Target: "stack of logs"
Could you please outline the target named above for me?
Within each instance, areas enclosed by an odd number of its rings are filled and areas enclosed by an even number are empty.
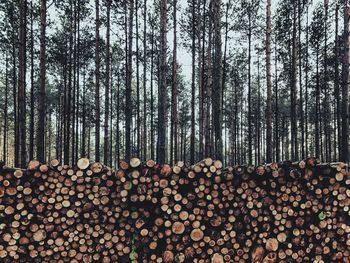
[[[185,166],[183,162],[179,162],[174,166],[158,164],[152,160],[143,163],[137,158],[120,162],[117,172],[99,163],[90,163],[88,159],[81,158],[75,168],[60,164],[56,159],[49,164],[41,164],[37,161],[31,161],[25,170],[4,167],[0,168],[0,262],[7,262],[178,262],[258,262],[262,263],[283,262],[350,262],[350,173],[345,163],[321,164],[317,159],[311,158],[296,163],[286,162],[278,164],[274,163],[256,167],[250,166],[238,166],[223,168],[221,162],[208,158],[190,167]]]

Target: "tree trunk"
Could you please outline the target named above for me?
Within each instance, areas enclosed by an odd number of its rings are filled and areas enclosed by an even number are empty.
[[[143,21],[144,25],[143,32],[143,47],[144,51],[143,66],[143,86],[144,94],[143,103],[144,101],[143,107],[144,105],[143,114],[144,114],[143,119],[143,159],[146,160],[147,158],[148,151],[147,150],[147,139],[148,141],[147,132],[147,81],[147,0],[144,0],[144,6]]]
[[[301,158],[303,159],[307,157],[305,154],[305,128],[304,117],[303,102],[303,98],[302,77],[302,44],[301,40],[302,26],[301,21],[302,13],[302,9],[301,5],[302,5],[301,0],[298,0],[298,51],[299,49],[298,55],[299,65],[298,63],[299,69],[299,97],[300,103],[299,101],[300,118],[301,138]]]
[[[95,141],[95,161],[98,162],[100,161],[100,68],[100,60],[99,56],[100,48],[100,40],[99,29],[100,25],[99,10],[99,0],[95,0],[96,15],[95,28],[95,82],[96,80],[95,87]]]
[[[135,6],[136,6],[135,10],[135,14],[136,34],[136,89],[137,93],[136,106],[136,156],[140,156],[141,148],[141,135],[140,128],[141,130],[140,109],[140,69],[140,62],[139,41],[139,24],[138,17],[139,1],[136,1]]]
[[[205,133],[205,155],[207,156],[211,156],[212,152],[211,135],[211,114],[210,116],[212,86],[212,27],[213,29],[212,22],[212,2],[210,2],[209,7],[209,25],[208,38],[207,59],[208,59],[207,66],[208,67],[207,72],[207,81],[205,99],[205,121],[204,125]]]
[[[335,36],[334,55],[335,59],[334,66],[334,94],[336,101],[336,117],[335,115],[336,123],[336,128],[337,140],[335,139],[333,140],[338,142],[337,143],[335,149],[335,155],[336,155],[335,159],[340,159],[341,153],[342,144],[341,135],[341,98],[340,93],[339,72],[339,54],[340,56],[339,47],[339,20],[338,22],[339,14],[339,4],[340,3],[336,2],[335,11]]]
[[[320,97],[320,93],[319,74],[319,45],[317,42],[316,51],[316,85],[315,108],[315,157],[318,158],[320,157],[320,138],[319,133],[320,135],[319,126],[319,111]]]
[[[104,162],[107,166],[108,165],[110,157],[109,146],[110,148],[109,141],[110,137],[109,130],[109,104],[110,82],[110,16],[111,4],[111,0],[107,0],[106,4],[107,22],[106,20],[107,25],[106,36],[106,64],[105,85],[105,103],[104,136]]]
[[[30,84],[31,82],[30,89],[30,125],[29,146],[29,159],[32,160],[34,159],[34,135],[35,131],[34,130],[35,112],[35,108],[34,87],[34,31],[33,27],[34,21],[33,15],[34,11],[33,8],[33,4],[31,1],[30,26],[30,57],[31,61],[30,62],[31,66],[30,79],[31,77]]]
[[[291,113],[290,111],[291,117],[291,158],[294,162],[298,157],[297,134],[297,116],[296,105],[297,95],[296,97],[297,91],[296,92],[297,86],[297,38],[297,25],[296,12],[297,12],[296,8],[296,4],[294,1],[293,8],[293,18],[292,41],[292,58],[291,81],[291,89],[290,93],[291,109]]]
[[[251,96],[251,88],[252,90],[251,83],[251,40],[252,34],[251,29],[252,31],[251,20],[251,15],[249,10],[248,12],[248,160],[249,164],[252,164],[252,123]]]
[[[341,160],[347,163],[350,159],[349,154],[349,92],[350,92],[349,88],[350,78],[349,74],[350,54],[350,41],[349,37],[350,37],[349,33],[350,29],[349,30],[350,23],[349,18],[350,20],[350,7],[348,1],[344,1],[344,54],[343,58],[342,81],[342,151]]]
[[[133,27],[134,5],[134,0],[129,0],[129,9],[128,28],[129,32],[128,33],[128,40],[127,59],[126,82],[126,87],[125,104],[126,102],[125,111],[125,158],[130,160],[131,156],[131,138],[132,116],[132,97],[131,99],[132,91],[132,61],[133,31]]]
[[[266,111],[266,162],[268,163],[272,162],[272,148],[273,144],[271,144],[272,138],[272,84],[271,75],[272,77],[271,68],[271,0],[267,0],[266,11],[266,78],[267,84],[266,88],[267,88]]]
[[[38,109],[38,113],[39,119],[38,119],[37,142],[37,159],[41,162],[45,162],[45,151],[44,153],[45,145],[45,113],[46,109],[45,104],[46,99],[45,98],[45,91],[46,69],[46,0],[41,0],[40,5],[40,83],[39,92]]]
[[[4,163],[7,163],[8,155],[7,157],[8,151],[7,151],[8,131],[8,101],[9,85],[9,81],[8,70],[9,66],[8,59],[7,51],[6,50],[5,75],[5,98],[3,111],[4,118],[4,122],[3,126],[4,126],[3,145],[3,159]]]
[[[190,147],[190,162],[193,163],[195,162],[195,107],[196,103],[195,98],[195,83],[196,79],[195,72],[195,57],[196,51],[195,40],[196,36],[195,19],[195,5],[196,1],[192,1],[192,15],[191,13],[192,38],[191,52],[192,58],[192,68],[191,95],[191,126]]]
[[[152,23],[151,28],[151,63],[150,82],[150,91],[151,95],[150,108],[150,121],[151,125],[150,138],[150,148],[151,154],[150,152],[151,158],[152,159],[154,159],[154,96],[153,94],[154,66],[154,26]]]
[[[160,84],[158,94],[158,126],[157,157],[157,163],[165,163],[166,153],[165,146],[166,140],[167,114],[167,83],[166,79],[167,65],[167,7],[167,0],[161,0],[160,3],[160,57],[160,77],[159,75]]]
[[[20,154],[19,163],[21,167],[26,167],[26,153],[27,155],[26,148],[26,26],[27,0],[20,0],[19,3],[20,22],[19,37],[19,61],[18,84],[18,104],[19,108],[18,113],[19,135],[19,150]]]
[[[214,71],[213,82],[213,113],[214,139],[215,158],[219,160],[223,160],[223,153],[222,130],[223,115],[222,112],[222,49],[221,26],[221,0],[213,0],[213,11],[214,19],[213,23],[214,31],[214,41],[215,45],[214,60],[214,66],[213,73]]]
[[[177,131],[178,127],[178,123],[177,102],[177,0],[173,0],[173,48],[172,83],[172,108],[171,135],[171,140],[170,155],[171,153],[170,161],[173,163],[177,161],[178,161],[178,135]]]

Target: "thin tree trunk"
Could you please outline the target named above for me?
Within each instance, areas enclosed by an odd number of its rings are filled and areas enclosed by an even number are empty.
[[[18,90],[18,104],[19,108],[18,113],[19,135],[20,142],[19,144],[20,150],[20,154],[19,163],[21,167],[26,167],[26,154],[27,156],[26,147],[26,22],[27,4],[27,0],[20,0],[19,5],[20,20],[19,39],[19,55]]]
[[[166,138],[167,116],[167,109],[166,105],[167,99],[167,81],[166,79],[167,65],[167,7],[167,0],[161,0],[160,3],[160,57],[160,84],[158,94],[158,127],[157,156],[157,163],[164,163],[166,156]]]
[[[309,60],[308,62],[309,56],[309,23],[308,18],[309,20],[308,10],[309,10],[307,5],[306,12],[306,18],[307,16],[306,23],[306,41],[305,68],[305,143],[305,155],[308,156],[309,152],[309,147],[308,140],[309,136],[308,131],[309,126],[308,121],[308,90],[309,80],[308,76],[309,68]]]
[[[319,133],[320,135],[319,128],[319,106],[320,94],[319,75],[319,49],[318,44],[317,42],[316,51],[316,89],[315,106],[316,104],[315,111],[315,154],[316,158],[319,158],[320,156],[320,138]]]
[[[130,160],[131,156],[131,139],[132,117],[132,97],[131,99],[132,91],[132,87],[131,83],[132,79],[132,63],[133,29],[134,6],[134,0],[129,0],[129,8],[128,31],[129,29],[128,36],[127,62],[126,79],[126,87],[125,104],[126,102],[125,111],[125,119],[126,117],[125,126],[125,158]]]
[[[335,59],[334,66],[334,94],[336,101],[336,117],[335,115],[336,122],[336,126],[337,142],[335,149],[335,159],[340,158],[341,154],[342,143],[341,136],[341,98],[340,93],[339,72],[339,54],[340,56],[339,47],[339,20],[338,22],[339,14],[339,4],[340,3],[336,2],[335,11],[335,36],[334,55]],[[337,150],[336,148],[337,146],[338,148]],[[336,139],[333,140],[336,141]]]
[[[107,0],[106,4],[107,22],[106,20],[107,25],[106,36],[106,64],[105,85],[105,103],[104,136],[104,162],[107,166],[109,163],[110,156],[109,147],[110,147],[109,142],[110,137],[109,130],[109,104],[110,82],[110,18],[111,4],[111,0]]]
[[[12,54],[12,61],[13,67],[12,71],[13,91],[13,105],[14,111],[13,109],[14,119],[14,164],[17,168],[19,165],[19,137],[18,126],[19,128],[18,121],[18,113],[17,92],[17,75],[16,54],[16,50],[17,36],[15,32],[17,31],[15,18],[14,19],[13,12],[10,17],[11,19],[11,30]]]
[[[271,0],[267,0],[266,11],[266,78],[267,84],[266,88],[267,88],[266,111],[266,151],[267,149],[266,156],[266,162],[268,163],[272,162],[272,143],[271,145],[272,137],[272,84],[271,75],[272,77],[271,68]]]
[[[172,110],[171,133],[171,142],[170,153],[171,155],[170,160],[172,163],[178,161],[178,135],[177,131],[178,127],[178,123],[177,102],[177,0],[173,0],[173,54],[172,77]]]
[[[223,119],[222,108],[221,103],[222,105],[222,49],[221,26],[221,0],[213,0],[213,8],[214,22],[213,20],[214,36],[215,49],[214,56],[214,66],[213,73],[214,71],[213,82],[213,97],[212,95],[213,103],[213,114],[214,140],[215,158],[219,160],[223,160],[223,153],[222,130],[222,123]]]
[[[350,20],[350,7],[348,1],[344,1],[344,54],[343,58],[342,81],[342,151],[341,160],[347,163],[350,159],[349,154],[349,92],[350,92],[349,88],[350,78],[349,74],[350,54],[350,41],[349,37],[350,37],[349,33],[350,29],[349,30],[350,23],[349,18]]]
[[[251,88],[252,90],[251,83],[251,34],[252,36],[251,27],[251,15],[249,10],[248,12],[248,160],[249,164],[252,164],[252,123],[251,96]]]
[[[154,27],[152,24],[151,29],[151,63],[150,82],[150,91],[151,95],[150,108],[150,114],[151,114],[150,118],[151,126],[150,143],[151,159],[154,159],[154,98],[153,91],[154,67]]]
[[[41,20],[40,29],[40,82],[38,108],[38,113],[39,117],[38,121],[37,142],[37,159],[42,162],[46,161],[45,160],[45,156],[44,152],[45,146],[45,115],[45,91],[46,69],[46,0],[41,0],[40,13],[40,22]]]
[[[81,143],[81,157],[86,157],[86,117],[86,67],[84,67],[83,74],[83,88],[82,93],[83,91],[82,98],[82,126]]]
[[[99,70],[100,64],[99,52],[100,48],[100,36],[99,29],[100,25],[99,10],[99,0],[95,0],[96,15],[95,30],[95,82],[96,80],[95,87],[95,140],[95,161],[100,161],[100,68]]]
[[[136,34],[136,88],[137,92],[136,109],[136,156],[140,156],[141,148],[141,134],[140,129],[141,129],[140,108],[140,62],[139,41],[139,24],[138,17],[139,1],[136,1],[135,6],[136,4],[135,13]]]
[[[30,90],[30,125],[29,146],[29,159],[32,160],[34,159],[34,134],[35,108],[34,87],[34,31],[33,26],[34,22],[33,13],[34,12],[33,8],[33,4],[31,1],[31,8],[30,21],[31,19],[30,26],[30,54],[31,64],[30,81],[31,85]]]
[[[207,59],[208,59],[207,66],[208,67],[207,72],[207,85],[206,89],[205,108],[205,142],[205,155],[207,156],[211,156],[212,154],[211,133],[211,123],[210,119],[211,115],[210,115],[212,88],[212,27],[213,29],[211,18],[212,20],[212,2],[210,2],[209,7],[209,25],[208,38]]]
[[[143,152],[144,160],[146,160],[148,151],[147,150],[147,139],[148,141],[147,134],[147,84],[147,33],[147,0],[144,0],[144,6],[143,21],[144,25],[143,32],[144,37],[143,42],[144,55],[143,62],[143,84],[144,96],[143,100],[144,104],[143,103],[144,108],[143,110],[144,114],[143,119]]]
[[[296,4],[294,1],[293,8],[293,18],[292,41],[292,58],[291,81],[291,92],[290,90],[291,95],[290,99],[291,103],[291,159],[294,160],[298,159],[298,155],[297,134],[297,118],[296,105],[297,95],[296,97],[297,91],[297,38],[297,25],[296,12],[297,12],[296,8]]]
[[[3,160],[6,164],[7,162],[8,157],[7,154],[8,154],[7,147],[8,135],[7,137],[8,125],[8,102],[9,84],[8,69],[9,67],[7,51],[6,50],[5,75],[5,94],[4,109],[3,107],[4,112],[3,113],[4,117],[4,121],[3,126],[4,126],[3,145]]]
[[[300,118],[301,138],[301,158],[303,159],[306,157],[305,152],[305,128],[304,117],[303,102],[303,98],[302,77],[302,43],[301,36],[302,30],[301,19],[302,13],[301,0],[298,0],[298,48],[299,52],[298,53],[299,57],[298,58],[299,62],[298,67],[299,65],[299,102]]]
[[[191,88],[191,126],[190,147],[190,162],[193,163],[195,162],[195,103],[196,105],[195,96],[195,83],[196,79],[195,72],[195,57],[196,51],[195,40],[196,36],[195,19],[195,5],[196,1],[192,1],[192,15],[191,13],[192,38],[191,52],[192,58],[192,72],[191,77],[192,75]]]

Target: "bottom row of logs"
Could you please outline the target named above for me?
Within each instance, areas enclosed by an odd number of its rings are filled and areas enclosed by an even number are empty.
[[[190,167],[179,161],[175,166],[158,164],[152,160],[143,163],[137,158],[120,162],[118,170],[114,171],[100,163],[90,163],[88,159],[82,157],[74,168],[61,164],[56,160],[44,165],[34,160],[29,163],[27,169],[0,167],[0,262],[167,262],[216,262],[258,262],[262,263],[285,262],[350,262],[350,178],[349,167],[343,163],[321,164],[317,159],[311,158],[295,163],[287,162],[256,166],[238,166],[223,168],[221,162],[208,158]]]

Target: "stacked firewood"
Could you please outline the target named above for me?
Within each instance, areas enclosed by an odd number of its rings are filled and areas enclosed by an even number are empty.
[[[179,161],[175,166],[159,164],[152,160],[143,163],[137,158],[120,162],[118,170],[114,171],[100,163],[90,163],[88,159],[82,157],[74,168],[61,164],[55,159],[46,165],[32,160],[25,170],[0,166],[0,262],[186,262],[258,262],[262,263],[283,262],[350,262],[350,177],[349,168],[345,163],[320,164],[317,159],[311,158],[296,163],[286,162],[278,164],[274,163],[260,166],[238,166],[223,168],[221,162],[208,158],[190,167]]]

